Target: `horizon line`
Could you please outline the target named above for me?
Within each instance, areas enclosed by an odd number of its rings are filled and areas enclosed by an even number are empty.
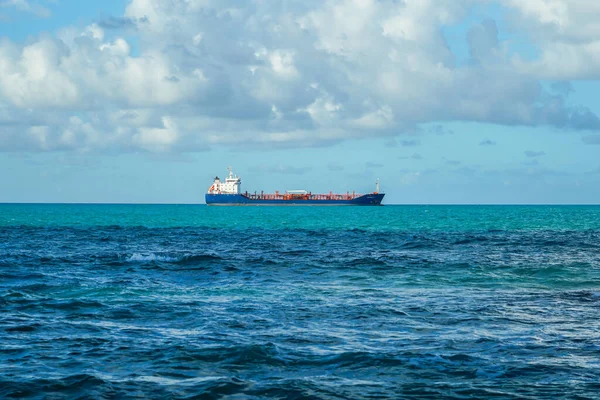
[[[381,206],[600,206],[600,203],[390,203],[388,204],[381,204]],[[22,202],[0,201],[0,205],[182,205],[191,206],[195,205],[200,206],[206,206],[206,203],[174,203],[168,202],[164,203],[158,202],[76,202]],[[319,205],[312,205],[312,207],[319,207]],[[278,207],[275,205],[271,207]]]

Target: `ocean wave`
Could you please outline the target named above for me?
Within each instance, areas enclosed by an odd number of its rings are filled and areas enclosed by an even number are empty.
[[[362,267],[360,266],[369,267],[386,267],[390,265],[383,259],[376,257],[367,256],[363,257],[358,257],[350,259],[345,263],[349,266]]]
[[[153,253],[146,254],[140,253],[133,253],[126,261],[133,262],[144,262],[155,261],[174,262],[178,261],[179,258],[166,255],[162,255]]]
[[[179,354],[174,358],[178,363],[199,362],[207,362],[231,366],[247,367],[251,365],[259,365],[280,366],[287,365],[287,361],[281,357],[280,353],[277,347],[271,343],[261,344],[243,345],[224,347],[215,347],[199,350],[191,351],[183,349],[179,349]]]
[[[0,336],[0,370],[11,372],[0,376],[0,397],[61,398],[403,398],[481,398],[494,395],[500,398],[559,398],[564,393],[587,398],[597,397],[599,336],[600,270],[599,235],[597,231],[526,230],[474,228],[450,226],[445,230],[428,229],[428,222],[417,222],[421,230],[401,229],[404,219],[382,232],[375,229],[307,229],[264,227],[231,230],[227,228],[119,227],[0,229]],[[261,210],[208,209],[222,220],[223,213],[255,213]],[[355,223],[348,213],[347,226]]]
[[[5,328],[5,331],[11,333],[28,333],[33,332],[37,330],[42,327],[42,324],[37,323],[37,324],[20,325],[12,326]]]
[[[207,262],[221,261],[224,259],[220,256],[209,254],[196,254],[174,255],[151,253],[134,253],[126,260],[129,262],[143,263],[152,262],[161,262],[182,265],[192,265]]]
[[[61,398],[65,396],[74,398],[85,397],[94,397],[98,390],[103,391],[102,388],[107,382],[91,374],[76,374],[64,378],[54,379],[42,379],[38,378],[28,379],[21,379],[17,381],[12,381],[7,378],[0,378],[0,396],[6,398],[24,398],[33,397],[37,398],[41,396],[56,395]]]
[[[189,265],[208,262],[215,262],[224,260],[224,258],[216,255],[208,254],[194,254],[190,255],[185,255],[175,262],[181,265]]]

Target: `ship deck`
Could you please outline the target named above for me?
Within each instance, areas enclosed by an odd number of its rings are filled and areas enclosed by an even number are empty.
[[[336,194],[332,193],[326,194],[314,194],[310,193],[302,194],[294,194],[288,193],[280,194],[276,192],[275,194],[259,193],[250,193],[247,192],[239,194],[249,200],[283,200],[281,201],[290,200],[320,200],[324,201],[331,200],[338,200],[351,201],[364,195],[362,194],[358,194],[354,192],[343,194]]]

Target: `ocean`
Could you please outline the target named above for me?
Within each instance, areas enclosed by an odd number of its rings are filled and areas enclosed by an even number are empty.
[[[512,399],[598,398],[600,391],[600,206],[423,206],[345,207],[208,207],[201,205],[102,205],[0,204],[0,398],[62,399],[81,398],[365,399],[406,398],[439,399],[497,398]]]

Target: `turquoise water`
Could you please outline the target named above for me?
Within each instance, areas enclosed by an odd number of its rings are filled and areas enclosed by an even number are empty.
[[[0,204],[0,398],[95,398],[354,399],[407,398],[444,399],[489,398],[598,398],[600,383],[600,206],[400,206],[366,207],[208,207],[199,205],[37,205]]]
[[[475,230],[576,230],[600,229],[600,206],[448,206],[432,205],[365,207],[259,207],[255,208],[235,207],[221,208],[202,205],[153,205],[35,204],[0,204],[0,226],[64,226],[77,227],[96,226],[195,227],[243,229],[259,228],[264,229],[359,229],[383,231],[388,230],[462,231]]]

